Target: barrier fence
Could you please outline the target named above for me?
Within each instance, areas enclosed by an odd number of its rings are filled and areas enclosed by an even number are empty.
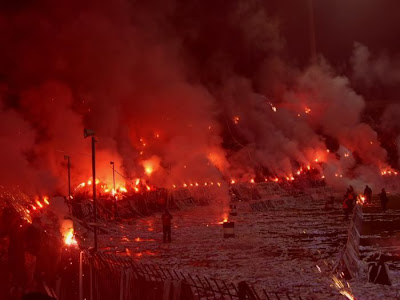
[[[69,278],[62,280],[62,291],[67,291],[76,288],[76,282],[79,282],[79,297],[71,298],[71,294],[66,293],[59,295],[58,300],[76,299],[83,300],[104,300],[108,299],[131,300],[218,300],[230,299],[235,300],[275,300],[314,299],[312,298],[303,298],[287,293],[281,293],[269,292],[264,289],[257,290],[243,281],[237,284],[229,283],[223,280],[188,274],[154,265],[140,263],[133,261],[130,257],[98,252],[93,254],[88,251],[81,251],[79,262],[79,277],[76,281]],[[69,288],[68,284],[75,284]]]

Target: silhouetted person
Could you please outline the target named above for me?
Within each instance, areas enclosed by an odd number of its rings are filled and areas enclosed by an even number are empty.
[[[348,220],[349,216],[352,212],[354,208],[354,206],[356,202],[356,196],[354,192],[354,190],[351,185],[347,190],[343,200],[343,206],[345,214],[345,220]]]
[[[387,204],[388,202],[388,198],[386,192],[384,188],[382,188],[382,190],[380,194],[379,195],[381,203],[381,206],[383,211],[386,211]]]
[[[367,204],[371,204],[372,202],[372,191],[371,189],[367,184],[364,190],[364,194],[365,200]]]
[[[171,242],[171,221],[173,217],[168,210],[169,209],[165,209],[164,213],[162,215],[163,233],[163,242],[165,243],[168,242],[166,241]]]

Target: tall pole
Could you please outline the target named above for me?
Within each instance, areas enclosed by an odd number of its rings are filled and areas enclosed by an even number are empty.
[[[311,63],[316,63],[317,59],[316,43],[315,30],[315,26],[314,7],[313,0],[308,0],[309,16],[309,33],[310,51],[310,55]]]
[[[113,174],[113,189],[114,205],[114,219],[116,219],[117,215],[117,202],[115,184],[115,163],[112,161],[109,163],[112,164]]]
[[[71,185],[70,170],[70,156],[67,156],[68,173],[68,198],[70,202],[72,200],[71,195]]]
[[[68,178],[68,199],[67,203],[69,207],[71,214],[71,199],[72,201],[71,192],[71,188],[70,171],[70,156],[66,155],[64,155],[64,159],[68,160],[67,161]]]
[[[93,177],[92,181],[93,191],[93,198],[94,218],[94,251],[97,251],[97,244],[98,246],[97,239],[97,209],[96,190],[96,177],[95,158],[95,138],[92,134],[92,173]]]
[[[86,127],[83,131],[84,138],[91,137],[92,147],[92,173],[93,179],[92,177],[93,193],[93,201],[94,221],[94,250],[96,253],[98,244],[97,241],[97,210],[96,189],[96,178],[95,157],[95,132],[94,130],[86,129]]]

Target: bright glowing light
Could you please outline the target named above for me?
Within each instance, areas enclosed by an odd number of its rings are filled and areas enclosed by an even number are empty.
[[[358,199],[357,203],[362,204],[364,204],[366,200],[367,199],[363,196],[365,195],[360,194],[359,196],[358,194]]]
[[[219,224],[222,224],[228,222],[228,218],[225,214],[223,217],[223,221],[219,222]]]
[[[145,167],[145,172],[147,175],[151,175],[153,171],[153,168],[149,166],[147,167]]]
[[[251,179],[250,182],[254,184],[255,183],[254,179]]]
[[[43,205],[41,204],[42,203],[37,200],[36,203],[40,208],[43,208]]]
[[[42,198],[44,199],[43,200],[46,205],[49,205],[50,204],[48,200],[48,197],[46,196]]]
[[[351,291],[350,285],[347,282],[347,289],[341,280],[334,275],[333,274],[332,279],[334,283],[333,286],[338,290],[340,294],[346,297],[350,300],[355,300],[355,299]]]
[[[72,228],[70,228],[68,232],[65,234],[64,239],[64,243],[69,246],[73,245],[77,245],[77,242],[74,235],[74,229]]]
[[[122,186],[117,189],[122,193],[126,193],[127,191],[128,190],[124,187]]]
[[[233,179],[231,179],[231,184],[235,184],[235,180]]]
[[[145,172],[148,176],[152,175],[152,173],[154,173],[159,168],[160,164],[161,161],[159,157],[154,155],[150,158],[141,162]]]
[[[305,112],[306,114],[310,114],[311,110],[310,108],[306,106],[305,108]]]
[[[234,123],[237,125],[238,124],[240,120],[239,116],[235,116],[233,119]]]
[[[270,108],[271,106],[272,111],[276,112],[277,110],[277,108],[270,102],[269,101]]]

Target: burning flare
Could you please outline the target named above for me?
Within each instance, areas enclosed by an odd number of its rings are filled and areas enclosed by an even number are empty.
[[[64,243],[69,246],[73,245],[77,245],[77,242],[74,235],[74,230],[75,229],[71,228],[70,229],[66,234],[64,237]]]
[[[350,300],[355,300],[355,298],[352,293],[349,283],[347,283],[347,288],[344,284],[339,278],[334,275],[332,276],[333,284],[332,286],[336,288],[339,292],[342,295],[346,297]]]
[[[70,246],[75,246],[78,244],[75,238],[74,232],[73,223],[71,220],[67,219],[63,221],[61,227],[61,231],[64,238],[64,241],[65,245]]]

